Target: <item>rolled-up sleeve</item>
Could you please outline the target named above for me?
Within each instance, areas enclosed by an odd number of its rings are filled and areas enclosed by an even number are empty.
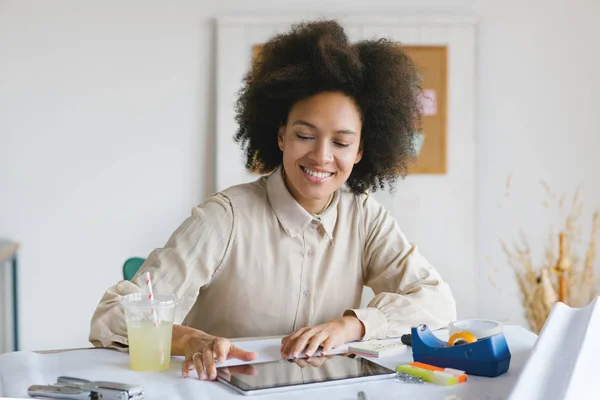
[[[124,350],[128,344],[124,312],[120,303],[122,297],[128,294],[146,291],[144,273],[150,272],[154,293],[173,293],[180,299],[175,318],[175,324],[180,324],[192,307],[201,288],[208,283],[220,268],[230,246],[234,222],[231,204],[225,196],[216,194],[192,210],[191,216],[184,221],[171,236],[164,247],[153,250],[131,281],[121,281],[107,290],[98,305],[92,317],[89,340],[95,347],[109,347]]]
[[[373,289],[375,296],[366,308],[348,310],[345,314],[354,314],[365,325],[365,334],[363,340],[397,337],[410,332],[411,327],[426,323],[431,329],[441,328],[456,319],[456,303],[448,285],[434,268],[420,253],[417,247],[409,242],[400,229],[396,221],[375,199],[368,196],[363,202],[364,230],[365,247],[363,261],[363,270],[364,284]]]

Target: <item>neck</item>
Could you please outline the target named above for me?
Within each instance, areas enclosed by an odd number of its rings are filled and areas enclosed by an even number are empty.
[[[333,199],[334,194],[330,194],[329,198],[321,199],[308,199],[303,197],[294,187],[289,180],[286,174],[282,171],[283,175],[285,184],[288,190],[292,196],[305,210],[311,214],[318,214],[324,211],[330,204]]]
[[[313,204],[315,205],[311,208],[308,208],[304,206],[303,207],[310,213],[314,215],[317,215],[321,213],[327,209],[330,205],[333,199],[334,194],[331,194],[324,204],[321,202],[317,204]]]

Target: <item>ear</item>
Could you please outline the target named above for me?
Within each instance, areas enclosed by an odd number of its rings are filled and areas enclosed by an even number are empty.
[[[357,152],[354,164],[356,164],[360,162],[362,158],[363,154],[363,146],[361,141],[359,148],[358,152]]]
[[[285,126],[280,126],[278,132],[278,145],[281,151],[283,151],[284,138],[285,132]]]

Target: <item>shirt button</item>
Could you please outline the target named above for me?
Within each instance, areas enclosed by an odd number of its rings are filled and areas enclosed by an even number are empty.
[[[120,293],[122,293],[124,288],[124,285],[121,283],[120,282],[117,286],[117,291]]]
[[[312,223],[313,226],[317,226],[321,223],[317,220],[313,220]]]
[[[313,251],[312,250],[308,250],[307,253],[308,256],[312,256],[313,255]]]
[[[305,296],[308,296],[309,292],[310,291],[305,289],[303,292],[304,297]]]

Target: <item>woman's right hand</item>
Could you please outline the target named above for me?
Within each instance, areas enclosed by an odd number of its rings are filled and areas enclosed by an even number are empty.
[[[185,355],[185,360],[182,367],[182,373],[183,377],[188,377],[190,369],[194,368],[200,380],[215,380],[217,375],[216,364],[232,358],[239,359],[245,361],[252,361],[258,357],[258,353],[245,351],[232,344],[228,339],[214,336],[193,328],[178,326],[173,326],[172,355]]]

